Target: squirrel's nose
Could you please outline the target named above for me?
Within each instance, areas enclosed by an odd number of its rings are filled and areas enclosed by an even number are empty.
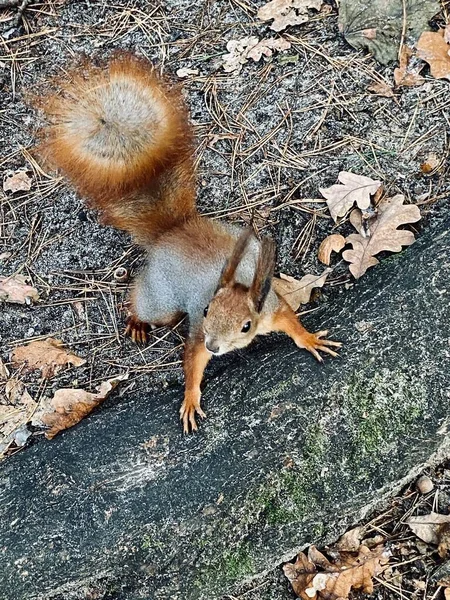
[[[217,354],[218,353],[220,349],[220,345],[212,340],[205,340],[205,346],[207,350],[213,354]]]

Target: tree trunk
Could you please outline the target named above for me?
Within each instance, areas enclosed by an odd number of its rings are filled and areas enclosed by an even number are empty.
[[[184,437],[176,418],[183,390],[173,389],[151,398],[140,392],[107,402],[95,414],[53,440],[42,442],[6,461],[0,468],[0,599],[17,600],[122,597],[128,600],[179,598],[185,600],[218,598],[236,584],[291,557],[305,545],[333,539],[414,476],[433,458],[448,456],[450,447],[447,429],[450,384],[449,335],[450,224],[449,220],[433,228],[405,252],[385,260],[332,304],[324,306],[304,323],[310,330],[329,328],[331,338],[345,342],[340,359],[328,359],[321,365],[283,336],[270,336],[236,357],[220,376],[208,379],[204,391],[204,406],[208,416],[197,434]]]

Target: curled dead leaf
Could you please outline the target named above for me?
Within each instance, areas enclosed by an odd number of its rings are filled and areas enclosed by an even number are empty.
[[[371,195],[375,194],[381,185],[381,181],[376,180],[349,172],[341,171],[338,176],[338,180],[342,183],[333,185],[328,188],[319,188],[321,193],[326,199],[333,220],[337,222],[338,218],[344,216],[353,206],[355,202],[362,211],[370,207]]]
[[[358,551],[365,533],[366,527],[362,526],[359,526],[348,531],[341,536],[336,544],[336,548],[341,551],[349,551],[351,552]]]
[[[326,265],[330,265],[331,252],[340,252],[346,243],[345,239],[342,235],[338,234],[332,234],[324,239],[321,243],[318,250],[318,258],[320,262]]]
[[[406,45],[403,45],[400,54],[399,67],[394,69],[394,79],[396,87],[410,87],[423,84],[425,80],[420,74],[421,71],[424,65],[419,63],[416,55],[414,51]]]
[[[411,231],[397,229],[400,225],[417,222],[421,217],[419,208],[414,205],[404,205],[404,196],[398,195],[390,199],[385,197],[377,206],[378,211],[375,217],[368,222],[369,236],[364,236],[360,233],[348,235],[346,242],[353,245],[353,249],[344,251],[342,255],[345,260],[351,263],[349,268],[354,277],[358,279],[372,266],[376,265],[379,261],[374,256],[383,251],[400,252],[403,246],[411,245],[415,240],[414,235]],[[362,231],[362,212],[356,209],[350,214],[350,221],[357,231]]]
[[[223,55],[223,69],[227,72],[234,72],[239,73],[244,65],[250,58],[257,63],[263,55],[269,57],[273,55],[274,51],[284,51],[290,48],[292,44],[283,38],[271,38],[260,40],[256,37],[252,36],[236,40],[230,40],[227,45],[228,54]]]
[[[314,288],[323,287],[328,275],[333,269],[327,269],[320,275],[307,274],[298,280],[288,275],[281,273],[279,278],[274,277],[272,281],[272,285],[275,292],[285,300],[294,311],[298,309],[301,304],[306,304],[310,301],[311,293]]]
[[[30,421],[36,409],[37,405],[20,380],[12,378],[7,380],[4,386],[4,395],[0,392],[0,457],[1,459],[14,441],[17,446],[23,446],[30,434],[25,425]]]
[[[421,171],[425,174],[429,174],[431,173],[440,166],[440,161],[436,153],[432,152],[431,152],[420,166]]]
[[[308,556],[303,553],[299,554],[295,563],[283,567],[284,572],[290,581],[296,594],[304,600],[313,600],[317,598],[327,600],[347,599],[352,589],[361,590],[366,593],[373,593],[373,577],[379,574],[389,559],[391,553],[381,545],[371,550],[362,544],[356,552],[339,551],[337,560],[331,561],[313,546],[309,547]]]
[[[448,525],[450,522],[450,515],[445,515],[433,512],[428,513],[430,514],[410,517],[405,523],[409,526],[415,535],[425,542],[429,544],[439,545],[440,541],[440,530],[443,525]]]
[[[430,72],[432,76],[439,79],[443,78],[450,79],[450,44],[445,41],[445,30],[442,29],[437,32],[424,31],[421,36],[417,44],[417,48],[418,56],[427,62],[430,66]]]
[[[86,360],[79,357],[64,348],[63,342],[52,338],[44,340],[39,340],[24,346],[17,346],[12,353],[11,360],[14,366],[23,366],[24,371],[41,370],[42,378],[51,378],[63,368],[70,364],[76,367],[85,364]]]
[[[287,26],[291,26],[306,23],[309,19],[308,9],[320,10],[324,0],[272,0],[260,8],[257,13],[257,17],[263,21],[274,20],[270,28],[277,32],[284,30]]]
[[[55,392],[54,396],[50,402],[49,411],[40,415],[40,421],[45,425],[49,427],[45,434],[48,439],[55,437],[58,433],[75,425],[93,410],[97,406],[106,399],[111,392],[118,386],[120,382],[128,379],[128,374],[122,374],[101,383],[97,393],[91,393],[81,389],[60,389]]]
[[[388,83],[381,81],[377,81],[371,85],[366,89],[376,95],[391,98],[395,98],[394,89]]]
[[[0,302],[2,301],[10,303],[27,304],[28,305],[39,300],[39,294],[36,288],[35,288],[27,284],[28,278],[19,274],[11,277],[0,277]]]

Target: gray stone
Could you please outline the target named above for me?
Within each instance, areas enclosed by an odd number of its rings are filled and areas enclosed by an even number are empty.
[[[196,435],[183,437],[175,417],[182,393],[178,387],[148,399],[142,393],[106,403],[100,410],[53,441],[38,444],[3,463],[0,473],[0,600],[74,598],[213,599],[233,590],[236,584],[291,557],[307,544],[330,541],[419,473],[425,463],[450,455],[448,433],[450,374],[450,310],[449,305],[450,237],[448,220],[431,229],[411,248],[384,261],[336,302],[323,307],[304,323],[311,329],[329,328],[333,338],[345,342],[340,359],[326,360],[323,366],[282,336],[267,338],[228,363],[226,371],[206,381],[204,402],[208,417]]]

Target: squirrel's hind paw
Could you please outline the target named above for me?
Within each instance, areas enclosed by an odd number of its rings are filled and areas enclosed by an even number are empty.
[[[131,337],[132,341],[136,343],[143,344],[147,343],[148,339],[148,332],[150,328],[149,324],[144,322],[133,316],[130,316],[127,321],[125,332],[125,335]]]
[[[206,415],[200,405],[200,393],[196,394],[186,393],[185,392],[185,397],[180,409],[180,418],[183,423],[183,432],[187,434],[198,429],[196,422],[195,415],[196,412],[201,418],[206,418]]]

